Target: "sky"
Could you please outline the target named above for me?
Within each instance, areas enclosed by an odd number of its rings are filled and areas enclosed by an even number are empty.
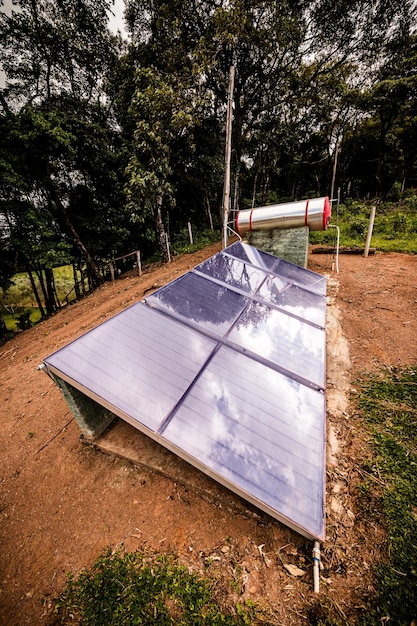
[[[109,24],[110,29],[114,32],[118,32],[116,31],[119,30],[124,34],[123,16],[124,6],[124,0],[115,0],[114,5],[112,11],[114,14],[114,16],[110,15]]]

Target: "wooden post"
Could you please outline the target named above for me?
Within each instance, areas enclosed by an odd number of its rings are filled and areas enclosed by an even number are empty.
[[[189,234],[190,244],[193,245],[193,237],[191,224],[192,223],[188,222],[188,230]]]
[[[376,207],[372,205],[369,221],[367,237],[364,252],[364,257],[368,257],[371,240],[373,229]]]
[[[115,282],[114,267],[113,262],[111,261],[109,261],[109,265],[111,280],[113,282]]]
[[[137,265],[138,271],[138,276],[140,277],[142,273],[141,262],[141,257],[140,252],[138,249],[136,252]]]
[[[167,250],[168,262],[171,262],[170,248],[169,243],[168,233],[165,233],[166,249]]]

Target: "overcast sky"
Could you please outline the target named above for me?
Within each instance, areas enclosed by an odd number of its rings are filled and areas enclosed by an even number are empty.
[[[115,0],[114,5],[112,11],[114,14],[114,16],[110,15],[109,24],[110,29],[116,32],[119,30],[124,34],[123,18],[124,4],[124,0]]]

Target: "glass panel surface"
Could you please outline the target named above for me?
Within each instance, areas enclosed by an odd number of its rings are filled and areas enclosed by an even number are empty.
[[[326,278],[316,273],[293,264],[281,259],[280,259],[278,264],[274,269],[274,274],[276,274],[285,280],[296,285],[303,286],[310,290],[322,295],[326,295]]]
[[[253,265],[256,267],[270,271],[279,263],[279,258],[259,250],[257,248],[241,242],[236,242],[224,250],[225,253],[240,259]]]
[[[320,326],[324,328],[326,319],[326,301],[325,297],[290,284],[285,282],[279,277],[267,279],[258,292],[257,296],[287,312]]]
[[[214,341],[151,309],[143,303],[139,303],[121,313],[44,360],[68,377],[152,430],[156,430],[190,384],[216,345]]]
[[[252,302],[239,319],[234,326],[228,337],[232,341],[294,374],[323,388],[325,387],[324,359],[325,355],[325,331],[315,327],[257,302]]]
[[[215,355],[179,406],[163,434],[165,438],[230,483],[271,507],[280,515],[291,520],[317,537],[321,537],[323,529],[324,473],[324,394],[306,387],[223,345]]]
[[[261,270],[257,269],[238,259],[219,253],[206,261],[195,268],[196,271],[220,281],[245,293],[254,294],[265,277],[265,273]]]
[[[222,336],[227,332],[248,301],[246,297],[228,289],[225,285],[220,285],[191,272],[171,283],[146,299],[147,303],[157,302],[169,311],[172,311],[193,322]]]

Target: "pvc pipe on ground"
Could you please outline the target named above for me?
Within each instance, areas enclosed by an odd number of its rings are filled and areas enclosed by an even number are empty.
[[[315,593],[319,593],[320,587],[320,543],[317,541],[315,541],[313,551],[313,584]]]
[[[340,228],[336,225],[329,224],[328,227],[331,228],[335,228],[337,231],[337,238],[335,254],[335,264],[337,273],[339,273],[339,257],[340,237]],[[332,270],[334,269],[332,263]]]

